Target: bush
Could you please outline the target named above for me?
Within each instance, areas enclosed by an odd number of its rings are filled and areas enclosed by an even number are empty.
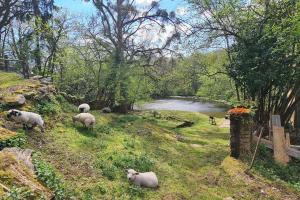
[[[59,102],[61,109],[65,112],[70,112],[70,111],[74,112],[78,112],[77,107],[75,105],[71,104],[61,95],[56,95],[56,99],[58,103]]]
[[[290,161],[288,165],[286,166],[281,165],[276,163],[273,158],[272,152],[268,150],[265,146],[260,146],[255,166],[254,166],[257,171],[264,176],[272,180],[280,180],[284,181],[293,186],[298,190],[300,191],[300,161],[298,160],[294,160]]]
[[[14,186],[13,186],[11,190],[8,193],[6,198],[4,199],[11,200],[30,199],[34,199],[36,198],[36,194],[33,193],[35,192],[33,192],[28,188],[22,187],[18,188]],[[41,197],[38,199],[45,199],[45,197]]]
[[[36,171],[37,178],[41,181],[49,188],[54,192],[55,198],[55,199],[60,200],[62,200],[69,199],[71,195],[69,191],[67,190],[65,185],[61,180],[59,176],[55,173],[52,167],[42,160],[38,154],[34,153],[32,157],[32,161],[35,167]]]
[[[18,133],[17,135],[6,140],[4,140],[0,141],[0,150],[1,150],[7,147],[22,147],[25,143],[26,142],[26,138],[25,134],[21,133]]]
[[[59,113],[60,111],[61,113],[61,108],[59,103],[54,97],[50,97],[50,100],[45,99],[39,100],[35,107],[35,111],[40,114],[45,115],[54,115]]]

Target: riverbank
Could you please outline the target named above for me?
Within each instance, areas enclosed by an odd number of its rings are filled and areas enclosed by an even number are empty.
[[[211,116],[222,118],[226,115],[227,111],[229,108],[229,106],[221,103],[216,103],[209,101],[203,101],[198,99],[194,97],[187,97],[173,96],[169,98],[159,99],[153,100],[149,102],[143,102],[135,105],[135,110],[173,110],[177,111],[196,112],[204,114]]]

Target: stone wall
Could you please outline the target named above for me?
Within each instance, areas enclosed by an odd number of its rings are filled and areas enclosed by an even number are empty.
[[[251,118],[249,114],[230,114],[230,142],[231,156],[235,158],[239,158],[241,154],[246,154],[250,151],[251,143]]]

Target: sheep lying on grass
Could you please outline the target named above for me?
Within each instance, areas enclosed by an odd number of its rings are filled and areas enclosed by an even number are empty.
[[[88,113],[81,113],[73,117],[73,123],[75,123],[77,121],[82,123],[85,127],[89,128],[93,128],[95,124],[96,121],[94,116],[92,114]]]
[[[17,109],[12,109],[8,111],[7,117],[10,119],[10,118],[19,123],[22,123],[25,130],[28,130],[29,128],[33,128],[38,125],[42,132],[44,132],[44,122],[41,116],[38,114],[30,112],[15,110]]]
[[[79,105],[78,109],[80,113],[86,113],[90,111],[90,106],[88,104],[84,103],[84,104]]]
[[[136,171],[132,169],[128,169],[127,172],[127,178],[131,181],[136,185],[138,186],[142,186],[151,188],[155,188],[158,187],[158,180],[156,174],[153,172],[148,172],[142,173],[136,172]]]

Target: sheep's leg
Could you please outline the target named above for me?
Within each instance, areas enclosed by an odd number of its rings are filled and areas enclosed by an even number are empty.
[[[37,124],[31,124],[31,127],[27,126],[28,128],[28,130],[32,130],[36,125]]]
[[[41,130],[42,134],[43,132],[44,134],[45,130],[43,126],[39,126]]]
[[[24,129],[26,133],[28,130],[28,126],[25,124],[23,124],[23,131]]]

